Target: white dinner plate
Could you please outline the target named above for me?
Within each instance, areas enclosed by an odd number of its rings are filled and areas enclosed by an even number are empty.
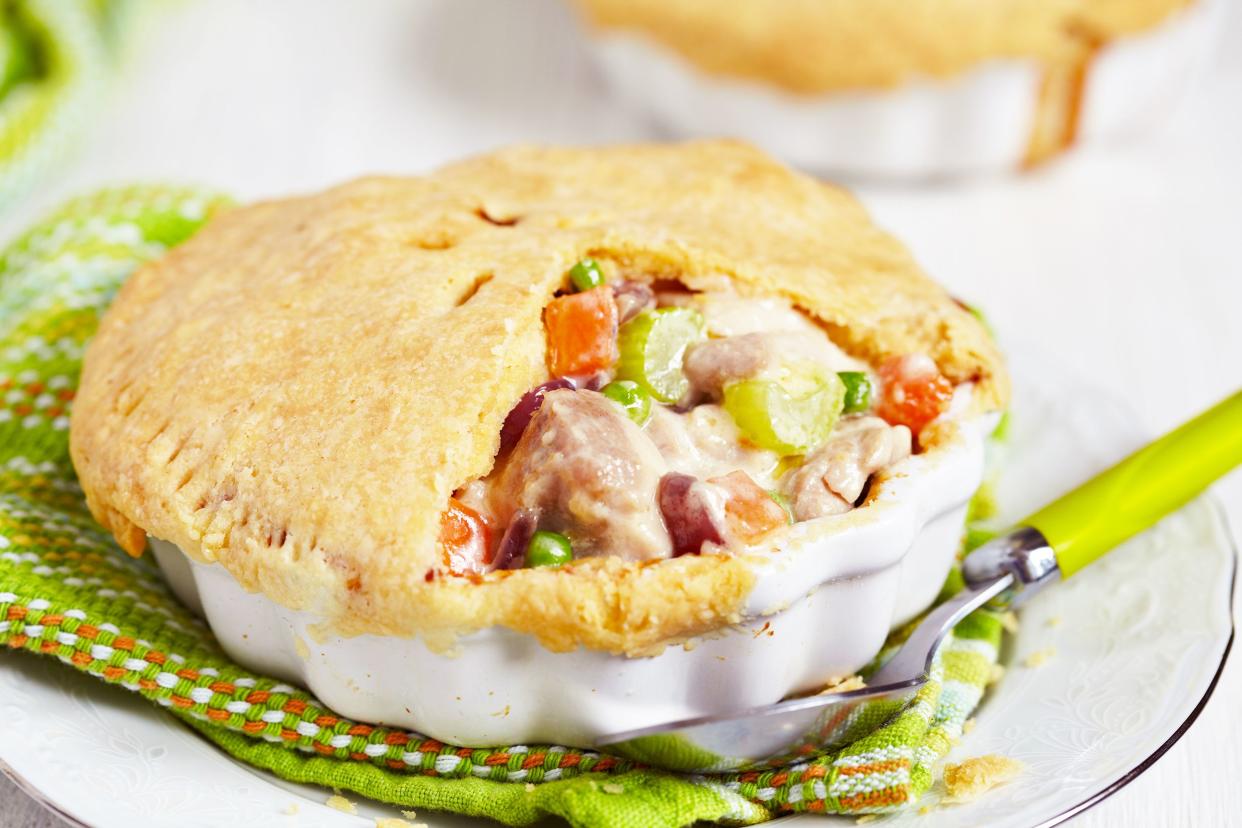
[[[1031,828],[1055,824],[1103,799],[1145,770],[1186,731],[1210,696],[1233,639],[1231,600],[1236,555],[1220,510],[1210,498],[1201,498],[1071,580],[1044,592],[1023,609],[1018,634],[1007,638],[1002,657],[1009,669],[976,712],[977,725],[954,750],[949,760],[999,752],[1026,764],[1022,777],[968,805],[938,806],[936,789],[925,798],[929,814],[905,813],[882,818],[877,824],[946,828],[986,825],[996,828]],[[102,828],[133,825],[374,826],[376,816],[400,816],[396,808],[359,801],[357,817],[329,809],[323,789],[286,783],[238,763],[143,699],[72,671],[55,660],[6,652],[0,660],[0,767],[28,792],[71,822]],[[1143,441],[1129,412],[1065,368],[1026,354],[1011,361],[1018,383],[1013,431],[998,489],[1003,516],[1014,520],[1123,456]],[[426,812],[417,819],[432,826],[479,825],[480,821]],[[796,816],[783,823],[853,824],[853,819]],[[1050,647],[1052,655],[1039,667],[1023,666],[1027,655]]]

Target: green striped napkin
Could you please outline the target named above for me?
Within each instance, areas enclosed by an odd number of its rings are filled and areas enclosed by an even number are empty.
[[[312,783],[408,808],[447,810],[522,826],[554,814],[575,825],[678,826],[700,821],[751,824],[784,812],[874,813],[907,808],[932,784],[934,769],[979,701],[998,654],[1000,621],[981,611],[960,625],[942,649],[932,678],[909,708],[848,747],[773,771],[695,776],[652,771],[628,760],[563,746],[518,746],[481,750],[447,745],[414,733],[355,722],[336,715],[303,690],[242,669],[224,655],[203,623],[173,599],[150,559],[129,559],[89,516],[67,455],[67,427],[83,349],[119,285],[136,267],[190,236],[225,200],[199,192],[159,187],[113,190],[74,201],[12,244],[0,260],[0,636],[7,648],[56,657],[70,667],[143,695],[236,758],[294,781]]]

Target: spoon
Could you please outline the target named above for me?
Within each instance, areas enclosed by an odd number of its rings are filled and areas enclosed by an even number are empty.
[[[1127,539],[1189,502],[1217,479],[1242,463],[1242,390],[1238,392],[1020,522],[1015,528],[983,545],[966,557],[961,568],[967,585],[953,597],[929,611],[891,659],[869,678],[865,688],[794,699],[724,714],[688,719],[612,734],[596,740],[599,748],[672,770],[687,772],[716,772],[775,767],[847,744],[875,729],[904,708],[927,681],[937,646],[959,621],[983,605],[1005,607],[1018,605],[1049,585],[1073,575]]]

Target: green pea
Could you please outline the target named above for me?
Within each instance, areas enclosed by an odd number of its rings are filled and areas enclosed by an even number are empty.
[[[537,568],[548,567],[555,568],[571,562],[573,558],[572,546],[568,538],[561,534],[555,532],[539,530],[535,532],[529,541],[526,553],[526,563],[528,567]]]
[[[870,408],[872,388],[870,380],[864,372],[846,371],[837,373],[846,389],[843,413],[850,414],[866,411]]]
[[[606,279],[598,263],[594,259],[586,258],[576,263],[569,271],[570,279],[576,291],[581,292],[603,285]]]
[[[644,425],[650,417],[652,404],[651,397],[637,382],[626,380],[617,380],[607,384],[601,389],[601,393],[619,405],[623,410],[627,417],[640,426]]]

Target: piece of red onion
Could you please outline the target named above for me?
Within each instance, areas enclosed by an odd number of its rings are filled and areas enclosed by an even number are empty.
[[[519,509],[512,517],[503,535],[492,563],[495,569],[522,569],[525,565],[526,550],[537,527],[537,514],[531,509]]]
[[[568,378],[558,378],[546,382],[526,392],[506,416],[500,432],[500,453],[505,454],[518,442],[530,421],[542,404],[544,395],[550,391],[565,388],[572,389],[576,385]]]
[[[674,557],[689,554],[700,554],[703,543],[712,542],[723,545],[725,541],[721,518],[714,512],[700,483],[694,476],[671,471],[660,479],[657,492],[657,501],[672,542]]]

